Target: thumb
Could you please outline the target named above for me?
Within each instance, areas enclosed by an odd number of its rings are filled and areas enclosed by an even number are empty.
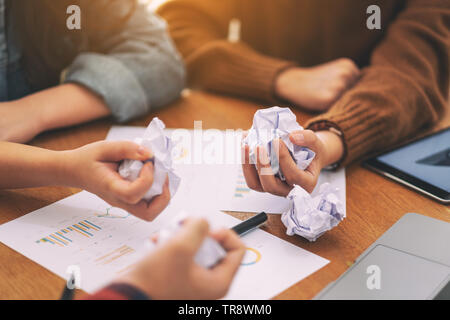
[[[296,145],[299,146],[308,148],[314,151],[317,151],[319,143],[319,141],[317,135],[311,130],[299,130],[301,131],[296,131],[292,132],[289,136],[291,142]]]
[[[176,243],[182,248],[183,248],[185,253],[193,257],[197,252],[208,234],[209,228],[208,222],[204,219],[194,218],[185,220],[181,230],[172,240]]]
[[[151,150],[145,148],[133,142],[125,141],[105,141],[100,144],[98,161],[117,162],[126,159],[145,161],[153,156]]]

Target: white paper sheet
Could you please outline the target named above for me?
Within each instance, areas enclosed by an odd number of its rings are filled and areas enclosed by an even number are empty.
[[[186,209],[199,210],[206,208],[240,212],[259,212],[263,211],[267,213],[280,214],[288,208],[289,204],[288,199],[265,193],[259,193],[248,188],[243,177],[240,162],[240,141],[241,133],[237,131],[233,133],[235,137],[230,139],[225,131],[216,131],[216,137],[221,137],[222,142],[217,144],[216,153],[220,153],[217,149],[222,149],[221,155],[217,157],[211,156],[211,140],[200,145],[195,139],[193,130],[184,130],[191,136],[187,144],[173,136],[174,129],[166,129],[166,133],[174,140],[175,145],[174,166],[177,173],[181,178],[181,183],[179,189],[170,206],[184,205]],[[336,172],[322,171],[317,186],[327,182],[339,189],[339,196],[345,207],[346,195],[345,168]],[[131,140],[142,135],[145,130],[144,127],[113,126],[107,135],[107,140]],[[194,164],[195,155],[202,152],[204,160],[209,160],[210,163]],[[224,160],[222,164],[213,163],[216,158]],[[313,196],[317,193],[318,187],[312,192]],[[191,164],[186,164],[185,159],[188,159]],[[228,143],[234,140],[234,144]]]
[[[145,222],[136,218],[117,208],[112,208],[93,194],[82,192],[40,209],[0,226],[0,241],[65,279],[69,277],[67,271],[70,266],[78,266],[81,274],[81,288],[90,293],[105,285],[114,278],[130,269],[138,260],[148,253],[147,240],[164,225],[168,223],[177,212],[167,210],[153,222]],[[326,265],[329,261],[260,230],[255,230],[242,239],[249,248],[226,299],[267,299],[272,297]],[[234,226],[239,220],[220,212],[212,211],[207,214],[213,228]]]
[[[252,190],[247,187],[241,168],[240,167],[236,169],[235,177],[234,191],[230,199],[221,206],[221,210],[227,211],[244,212],[252,212],[257,213],[264,211],[267,213],[280,214],[288,209],[289,205],[289,200],[285,198],[269,194],[270,193],[263,193]],[[312,192],[312,196],[317,195],[319,189],[322,184],[328,182],[334,187],[339,189],[338,194],[339,198],[343,202],[345,214],[346,192],[345,168],[335,172],[327,171],[322,171],[319,177],[316,187]]]

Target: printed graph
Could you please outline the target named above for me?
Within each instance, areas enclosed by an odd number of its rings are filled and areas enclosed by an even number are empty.
[[[178,161],[184,159],[189,155],[189,151],[185,148],[183,147],[179,148],[179,149],[174,151],[175,156],[174,159],[176,161]]]
[[[123,210],[117,208],[111,207],[106,209],[106,213],[95,213],[96,217],[100,218],[115,219],[125,219],[129,217],[130,215],[129,213]]]
[[[176,164],[180,164],[184,163],[189,162],[189,158],[191,157],[189,149],[181,144],[176,144],[172,150],[172,157],[175,165]]]
[[[126,255],[130,254],[135,252],[135,250],[127,245],[122,245],[122,246],[100,257],[96,259],[95,258],[95,263],[99,265],[107,265]]]
[[[237,180],[234,195],[235,198],[242,198],[249,194],[251,190],[248,187],[246,183],[245,178],[241,170],[238,174],[237,176]]]
[[[248,266],[253,265],[257,263],[261,260],[262,256],[260,252],[256,249],[254,248],[248,247],[247,246],[245,255],[241,264],[241,266]]]
[[[94,236],[94,234],[102,229],[101,227],[87,220],[84,220],[77,223],[67,227],[59,230],[51,234],[36,241],[36,243],[48,243],[54,245],[63,246],[67,246],[71,244],[74,240],[72,236],[74,232],[75,233],[80,234],[85,237],[89,238]]]

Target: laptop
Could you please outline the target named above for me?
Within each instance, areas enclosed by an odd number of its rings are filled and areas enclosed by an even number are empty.
[[[349,299],[370,300],[395,300],[399,299],[424,300],[430,299],[445,300],[450,300],[450,223],[445,222],[418,214],[411,213],[406,214],[365,251],[345,273],[318,294],[314,299],[327,300],[345,300]]]

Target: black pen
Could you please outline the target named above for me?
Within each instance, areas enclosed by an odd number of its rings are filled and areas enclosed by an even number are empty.
[[[245,234],[257,228],[263,224],[268,220],[268,215],[264,212],[262,212],[240,223],[232,228],[233,232],[234,231],[241,237]]]

